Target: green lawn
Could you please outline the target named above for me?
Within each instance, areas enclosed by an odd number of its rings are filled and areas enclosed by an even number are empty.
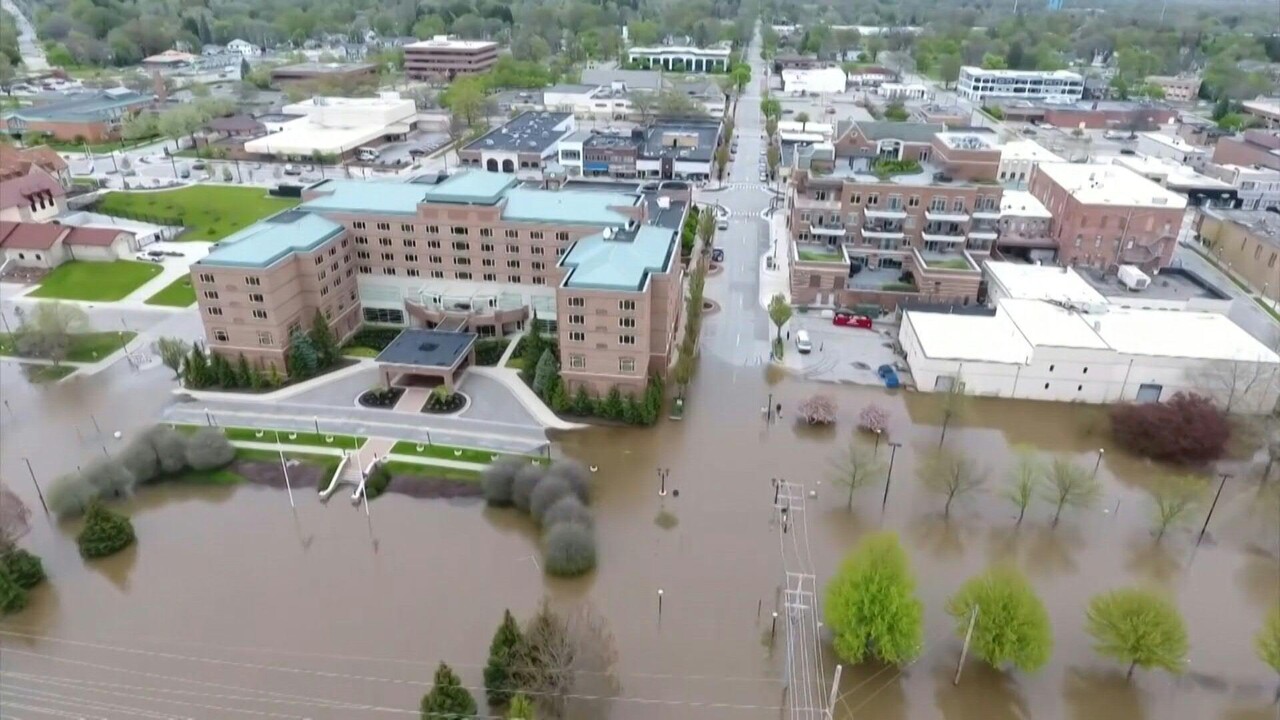
[[[56,367],[50,365],[23,363],[21,367],[27,380],[34,384],[52,383],[62,379],[72,374],[78,369],[74,366],[63,365]]]
[[[946,269],[971,269],[970,265],[967,261],[960,259],[953,259],[937,260],[925,259],[926,265],[931,268]]]
[[[352,449],[358,444],[363,444],[366,438],[360,438],[348,435],[329,435],[325,433],[304,432],[280,430],[280,440],[282,444],[306,446],[329,447],[344,449]],[[250,428],[224,427],[223,429],[228,439],[235,441],[264,442],[275,443],[275,431]],[[328,441],[331,436],[332,442]]]
[[[480,478],[479,473],[469,470],[399,461],[388,461],[385,466],[392,476],[401,475],[418,475],[430,478],[435,478],[468,482],[477,482]]]
[[[836,253],[806,250],[798,250],[799,260],[810,262],[835,263],[843,263],[844,259],[842,255]]]
[[[182,276],[146,300],[144,304],[177,307],[187,307],[196,301],[195,293],[191,283],[190,276]]]
[[[106,331],[77,334],[73,336],[65,360],[72,362],[83,362],[92,363],[122,349],[122,345],[136,337],[136,333],[125,331]],[[0,333],[0,355],[17,355],[12,336],[6,333]]]
[[[342,349],[342,354],[349,357],[370,358],[376,358],[380,351],[375,349],[361,346],[347,346]]]
[[[70,261],[59,266],[50,272],[33,292],[26,297],[106,302],[120,300],[163,271],[159,264],[125,260],[110,262]]]
[[[84,154],[85,144],[77,142],[48,139],[37,141],[33,140],[33,144],[44,144],[60,152]],[[88,143],[89,152],[96,154],[104,154],[114,151],[122,151],[122,143],[118,141],[107,141],[98,143]],[[147,145],[158,141],[162,138],[158,137],[132,141],[128,140],[123,141],[123,150]]]
[[[298,199],[270,197],[264,189],[200,185],[195,185],[175,190],[156,192],[110,192],[97,203],[95,210],[106,214],[145,220],[150,219],[185,225],[187,229],[178,240],[218,241],[262,218],[298,204]]]
[[[481,464],[487,464],[492,462],[496,453],[484,450],[440,445],[424,445],[422,450],[417,449],[418,443],[410,441],[402,441],[395,444],[391,450],[392,454],[396,454],[430,458],[444,459]]]

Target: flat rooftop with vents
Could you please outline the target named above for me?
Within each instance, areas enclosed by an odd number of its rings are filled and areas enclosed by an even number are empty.
[[[569,133],[574,130],[574,121],[572,113],[529,111],[514,118],[502,126],[490,131],[464,147],[462,152],[471,151],[483,152],[502,151],[544,154]]]
[[[1039,164],[1036,169],[1067,191],[1079,202],[1094,205],[1108,205],[1144,207],[1185,208],[1187,202],[1186,198],[1149,180],[1132,170],[1119,165],[1052,162]]]
[[[452,391],[464,371],[474,363],[474,347],[477,337],[476,333],[417,328],[409,328],[402,331],[375,359],[390,383],[392,373],[438,379],[443,386]],[[398,384],[405,384],[402,379]]]

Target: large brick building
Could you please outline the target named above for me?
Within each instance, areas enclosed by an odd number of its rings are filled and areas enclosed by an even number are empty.
[[[483,73],[497,63],[498,43],[490,41],[464,40],[441,35],[404,46],[405,57],[404,66],[406,76],[411,80],[449,81],[458,76]]]
[[[666,373],[681,309],[683,270],[679,255],[679,231],[688,208],[689,190],[684,183],[669,183],[652,192],[623,186],[617,190],[524,188],[513,175],[466,170],[434,184],[329,180],[306,190],[302,205],[266,219],[230,237],[192,267],[192,278],[211,351],[281,369],[291,333],[309,326],[318,310],[341,339],[352,335],[363,322],[469,331],[484,337],[519,333],[533,317],[556,326],[562,372],[571,392],[581,386],[600,394],[613,388],[640,393],[650,375]]]
[[[30,139],[45,137],[61,141],[81,141],[95,143],[119,138],[124,121],[151,105],[155,99],[152,95],[140,93],[121,87],[104,90],[75,93],[49,103],[16,109],[3,115],[6,130],[9,134]]]

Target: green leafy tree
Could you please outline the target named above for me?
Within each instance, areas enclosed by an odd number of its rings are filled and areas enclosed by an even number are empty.
[[[234,388],[237,384],[236,374],[234,368],[226,358],[219,354],[214,353],[211,357],[211,364],[216,381],[218,385],[224,388]]]
[[[1191,519],[1191,515],[1199,508],[1203,501],[1205,487],[1202,480],[1194,476],[1173,476],[1158,479],[1152,491],[1154,503],[1152,521],[1157,543],[1161,540],[1168,530],[1177,528]]]
[[[1147,590],[1129,588],[1117,590],[1095,596],[1090,602],[1086,617],[1086,630],[1094,638],[1094,649],[1099,654],[1128,664],[1127,677],[1131,677],[1136,668],[1151,669],[1162,669],[1175,674],[1183,673],[1188,644],[1184,622],[1175,605],[1163,595]]]
[[[1280,603],[1276,603],[1268,613],[1264,624],[1255,637],[1255,648],[1260,659],[1276,672],[1280,674]]]
[[[641,405],[633,395],[628,394],[624,400],[622,420],[631,425],[639,425],[643,424],[644,413]]]
[[[984,472],[973,459],[961,452],[940,448],[927,455],[918,470],[918,476],[923,485],[932,492],[945,497],[944,517],[949,517],[950,508],[955,500],[980,489],[986,479]]]
[[[430,692],[425,695],[421,702],[421,720],[468,720],[477,713],[477,705],[475,699],[466,688],[462,687],[459,678],[447,664],[441,662],[434,675],[434,684]]]
[[[1022,671],[1036,671],[1048,661],[1053,645],[1052,631],[1047,611],[1028,581],[1017,569],[1010,567],[996,567],[969,579],[947,603],[947,612],[954,618],[957,635],[962,637],[967,633],[973,608],[977,608],[971,645],[974,655],[998,670],[1011,666]]]
[[[776,145],[770,144],[766,151],[766,163],[770,177],[775,177],[781,158],[780,150]]]
[[[1020,525],[1024,518],[1026,510],[1034,499],[1038,487],[1044,472],[1043,464],[1030,448],[1015,448],[1016,455],[1014,464],[1009,475],[1009,486],[1006,492],[1006,497],[1018,509],[1018,518],[1016,524]]]
[[[5,570],[0,567],[0,616],[21,611],[26,607],[28,600],[27,591]]]
[[[775,341],[781,342],[783,326],[790,320],[793,314],[793,310],[791,306],[780,292],[771,298],[768,308],[768,314],[771,321],[776,327],[776,332]]]
[[[509,610],[505,610],[503,619],[496,631],[491,642],[488,661],[484,670],[484,678],[487,698],[490,706],[501,707],[512,699],[512,692],[516,685],[515,668],[520,656],[523,639],[519,626]]]
[[[1054,460],[1050,466],[1045,487],[1045,494],[1048,500],[1055,504],[1054,527],[1058,524],[1063,509],[1067,507],[1086,508],[1095,504],[1101,493],[1100,485],[1090,472],[1069,460],[1059,458]]]
[[[851,512],[854,493],[858,489],[878,479],[883,469],[882,465],[877,459],[872,448],[868,447],[866,442],[856,437],[849,444],[843,453],[834,464],[833,483],[848,488],[847,510]]]
[[[834,650],[843,661],[855,663],[871,657],[890,664],[902,665],[917,657],[922,645],[923,605],[915,595],[915,584],[906,555],[895,533],[882,532],[866,536],[847,557],[827,586],[824,610],[827,624],[834,636]]]
[[[545,400],[549,398],[549,392],[557,376],[555,357],[549,347],[544,349],[536,364],[532,388],[537,395]]]
[[[508,708],[508,712],[507,716],[508,720],[536,720],[536,717],[533,703],[528,697],[521,693],[517,693],[512,698]]]
[[[286,354],[286,366],[289,376],[296,379],[304,379],[314,376],[321,368],[319,355],[310,337],[298,329],[290,336],[290,344]],[[221,357],[214,354],[215,358]]]
[[[161,337],[154,342],[152,346],[153,351],[159,356],[163,364],[175,373],[175,379],[182,379],[182,366],[190,351],[190,345],[185,341],[178,338],[166,337]]]
[[[85,516],[84,525],[77,538],[80,554],[86,559],[91,559],[109,556],[126,548],[135,541],[134,529],[128,518],[107,509],[99,502],[91,502]]]

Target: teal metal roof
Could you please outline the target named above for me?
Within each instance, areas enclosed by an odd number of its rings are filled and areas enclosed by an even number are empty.
[[[677,234],[671,230],[653,226],[642,226],[636,230],[620,232],[608,240],[600,233],[577,241],[561,261],[561,267],[569,270],[563,283],[564,288],[638,291],[642,289],[650,273],[667,271],[675,255]]]
[[[19,108],[10,113],[5,114],[5,118],[14,117],[29,121],[68,122],[96,122],[120,117],[131,108],[142,106],[152,101],[155,97],[120,88],[113,89],[69,94],[62,99],[41,105]]]
[[[312,213],[296,209],[291,209],[265,219],[225,238],[206,256],[195,264],[258,268],[265,268],[295,252],[309,252],[343,231],[343,226]]]
[[[326,193],[303,203],[300,207],[304,209],[326,211],[366,212],[388,214],[416,214],[418,205],[427,193],[428,187],[418,184],[398,182],[357,180],[330,180],[313,187],[316,192]]]
[[[518,182],[514,175],[477,171],[456,173],[437,185],[427,186],[426,199],[431,202],[494,205],[499,201],[505,192]]]
[[[630,221],[629,217],[610,208],[619,206],[634,207],[640,200],[640,196],[635,194],[586,191],[513,188],[506,193],[506,204],[502,215],[502,219],[539,222],[598,225],[625,225]]]

